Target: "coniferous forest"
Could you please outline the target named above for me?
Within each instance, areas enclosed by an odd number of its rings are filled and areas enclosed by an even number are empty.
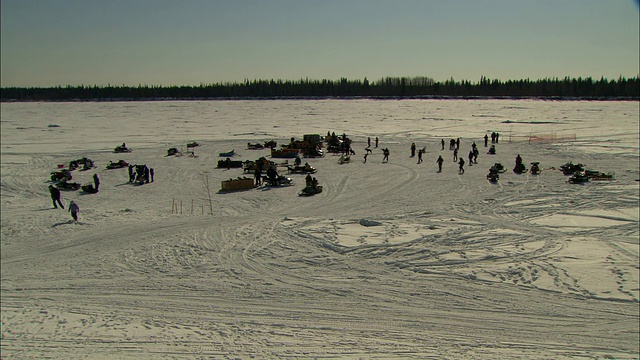
[[[640,99],[640,77],[610,80],[603,78],[596,80],[589,77],[583,78],[548,78],[536,80],[512,80],[504,81],[483,77],[477,82],[449,80],[442,82],[426,77],[386,77],[376,81],[342,78],[338,80],[254,80],[250,81],[203,84],[196,86],[162,86],[140,85],[136,86],[114,85],[35,87],[4,87],[0,89],[0,101],[115,101],[138,100],[192,100],[215,99],[266,99],[289,98],[355,98],[359,97],[372,98],[544,98],[551,99],[634,100]]]

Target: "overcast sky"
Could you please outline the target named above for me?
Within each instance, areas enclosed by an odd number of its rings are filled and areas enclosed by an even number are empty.
[[[160,0],[1,0],[1,86],[111,85],[193,85],[261,79],[368,79],[372,81],[389,76],[426,76],[441,81],[451,78],[476,82],[483,76],[493,79],[536,79],[552,77],[636,77],[640,71],[639,11],[637,1],[630,0]]]

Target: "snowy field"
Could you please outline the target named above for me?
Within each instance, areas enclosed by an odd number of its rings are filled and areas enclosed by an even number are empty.
[[[639,338],[639,102],[536,101],[532,100],[310,100],[66,103],[1,103],[1,359],[272,359],[295,358],[342,359],[537,359],[582,358],[639,359]],[[325,134],[329,131],[350,136],[356,153],[347,164],[339,164],[337,155],[304,159],[319,170],[315,175],[325,191],[309,198],[297,196],[304,186],[304,175],[290,174],[295,184],[287,187],[261,187],[235,192],[221,192],[221,181],[246,176],[242,169],[216,169],[220,153],[235,149],[234,161],[270,157],[268,150],[247,150],[247,144],[275,139],[280,145],[308,134]],[[72,172],[73,182],[90,183],[94,173],[102,179],[99,193],[62,192],[65,206],[73,199],[81,208],[77,224],[66,210],[53,209],[48,191],[50,172],[83,156],[95,161],[96,169]],[[571,184],[558,168],[569,160],[615,176],[613,180]],[[138,186],[129,183],[126,169],[106,170],[107,163],[118,159],[155,168],[155,182]],[[474,140],[480,148],[479,160],[460,175],[447,141],[460,137],[460,154],[465,160]],[[522,155],[525,165],[540,161],[541,175],[512,173],[516,154]],[[481,138],[494,130],[501,134],[496,155],[488,155]],[[508,169],[495,185],[485,180],[490,166],[499,161]],[[165,156],[171,146],[185,151],[189,141],[198,141],[194,156]],[[411,143],[427,148],[422,165],[409,156]],[[368,136],[381,142],[364,164],[363,157]],[[112,150],[124,141],[134,151],[118,155]],[[437,173],[436,156],[445,158],[443,173]],[[383,164],[381,148],[390,148],[390,160]],[[529,142],[536,136],[555,140]]]

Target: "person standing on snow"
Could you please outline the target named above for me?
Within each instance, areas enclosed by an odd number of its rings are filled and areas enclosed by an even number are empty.
[[[72,200],[69,205],[69,210],[68,210],[71,214],[72,217],[77,223],[78,219],[79,206]]]
[[[59,204],[62,209],[64,209],[64,207],[61,201],[61,195],[60,190],[52,185],[49,185],[49,189],[53,203],[54,208],[58,208],[57,204]]]

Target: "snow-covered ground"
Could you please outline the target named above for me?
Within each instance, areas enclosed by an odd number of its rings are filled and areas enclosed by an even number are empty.
[[[158,358],[361,358],[365,359],[486,358],[639,358],[639,102],[613,102],[506,100],[362,100],[310,100],[65,103],[1,103],[1,358],[119,359]],[[356,153],[347,164],[339,164],[337,155],[308,159],[324,192],[299,198],[305,175],[292,174],[293,186],[220,192],[220,181],[246,176],[242,169],[216,169],[219,153],[235,149],[235,160],[254,160],[270,151],[246,149],[248,143],[276,140],[280,145],[314,132],[323,135],[330,131],[351,137]],[[63,192],[63,203],[75,200],[80,206],[79,223],[73,223],[67,210],[53,209],[48,190],[50,172],[82,156],[94,160],[96,169],[72,172],[74,181],[85,184],[97,173],[102,181],[99,193]],[[558,166],[570,161],[616,176],[613,181],[594,181],[581,185],[568,183]],[[106,170],[107,162],[121,159],[155,168],[155,182],[140,186],[130,185],[126,169]],[[474,140],[480,148],[479,160],[460,175],[447,141],[461,138],[460,154],[465,160]],[[517,153],[526,163],[541,162],[541,175],[511,173]],[[494,130],[501,134],[496,155],[488,155],[481,138]],[[165,157],[170,146],[185,150],[189,141],[198,141],[195,156]],[[508,169],[494,185],[485,180],[489,167],[499,161]],[[411,142],[427,149],[422,165],[408,155]],[[381,142],[364,164],[363,157],[368,136]],[[117,155],[112,149],[124,141],[133,152]],[[437,173],[436,156],[445,158],[443,173]],[[383,164],[381,148],[390,148],[390,161]],[[558,138],[548,142],[529,142],[533,136]]]

